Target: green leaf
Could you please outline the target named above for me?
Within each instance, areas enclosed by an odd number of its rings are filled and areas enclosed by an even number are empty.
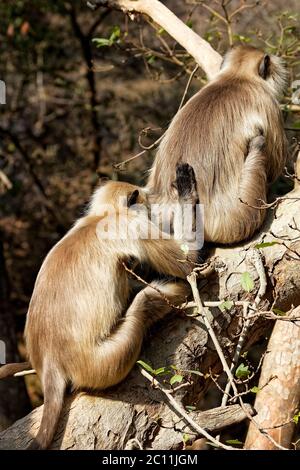
[[[251,292],[254,288],[254,282],[249,272],[245,272],[242,274],[241,281],[241,285],[243,289],[247,292]]]
[[[188,27],[192,29],[193,27],[193,23],[191,19],[187,21],[186,24]]]
[[[259,387],[255,386],[251,388],[250,391],[251,392],[255,394],[256,394],[260,391]]]
[[[137,361],[137,364],[141,365],[144,369],[154,375],[155,375],[155,370],[148,364],[141,360]]]
[[[232,301],[227,301],[229,300],[225,301],[221,304],[219,306],[219,310],[220,308],[221,312],[224,312],[226,310],[230,310],[234,304]]]
[[[234,36],[233,34],[233,39],[236,40],[237,40],[244,43],[249,43],[251,42],[251,38],[248,37],[243,35],[235,34]]]
[[[157,58],[153,55],[150,55],[147,59],[147,61],[150,65],[154,63],[156,59]]]
[[[214,39],[212,34],[209,32],[204,34],[204,39],[205,39],[209,42],[213,41],[213,39]]]
[[[112,30],[110,38],[110,40],[112,43],[117,42],[115,41],[121,37],[121,32],[120,27],[116,25],[116,26],[113,27]]]
[[[196,409],[196,407],[195,406],[187,405],[184,407],[189,411],[195,411]]]
[[[191,436],[188,434],[184,433],[182,436],[182,439],[184,443],[185,444],[191,440]]]
[[[167,367],[163,367],[159,368],[155,370],[154,371],[154,375],[156,376],[169,373],[170,371],[171,370]]]
[[[170,385],[174,385],[176,383],[181,383],[183,379],[183,376],[178,374],[175,374],[175,375],[171,377],[170,381]]]
[[[101,47],[109,47],[111,46],[110,39],[104,38],[93,38],[92,41],[93,42],[95,43],[96,47],[100,48]]]
[[[287,313],[277,308],[273,308],[272,310],[276,315],[281,316],[285,316],[286,314]]]
[[[193,370],[186,370],[186,372],[192,374],[197,375],[202,377],[205,375],[199,371]]]
[[[294,415],[293,420],[294,423],[297,424],[298,424],[300,416],[300,410],[298,413]]]
[[[121,36],[121,32],[120,27],[116,25],[112,28],[111,33],[109,38],[93,38],[92,41],[93,42],[95,43],[96,47],[110,47],[119,40]]]
[[[235,372],[235,376],[240,379],[246,378],[250,375],[250,371],[248,366],[243,363],[241,363],[238,367]]]
[[[241,440],[235,439],[229,439],[231,440],[226,440],[226,443],[230,445],[243,445],[243,442],[239,441]]]
[[[160,28],[157,32],[158,35],[162,35],[165,31],[164,28]]]
[[[185,255],[187,255],[189,252],[189,248],[188,244],[182,244],[180,247],[180,248]]]
[[[266,242],[260,243],[255,245],[255,248],[259,249],[262,248],[270,247],[274,245],[279,244],[278,242],[274,241],[270,242]]]

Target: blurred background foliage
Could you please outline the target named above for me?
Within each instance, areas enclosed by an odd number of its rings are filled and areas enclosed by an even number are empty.
[[[0,105],[0,292],[1,296],[0,335],[8,344],[8,361],[17,359],[15,352],[18,344],[20,355],[24,355],[22,336],[25,317],[36,274],[46,253],[81,213],[100,175],[143,183],[155,154],[154,147],[118,171],[113,165],[123,161],[150,145],[162,134],[178,108],[189,77],[195,66],[193,60],[166,32],[146,18],[137,17],[132,21],[121,13],[102,9],[92,12],[83,1],[12,0],[0,3],[0,79],[6,81],[7,105]],[[169,0],[164,3],[188,25],[201,35],[223,54],[230,45],[240,43],[251,44],[284,57],[289,67],[291,81],[300,80],[299,0],[268,0],[264,1],[226,0],[201,1],[197,0]],[[293,157],[299,144],[300,106],[291,103],[292,91],[290,87],[283,101],[285,123]],[[29,405],[25,398],[11,409],[0,405],[0,427],[20,416]],[[203,73],[198,69],[194,76],[186,98],[194,93],[206,82]],[[29,385],[30,399],[35,404],[39,402],[40,396],[38,389]]]

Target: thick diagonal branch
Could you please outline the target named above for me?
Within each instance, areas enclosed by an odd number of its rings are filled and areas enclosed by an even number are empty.
[[[203,70],[207,74],[208,79],[212,79],[219,71],[222,59],[219,53],[212,48],[211,45],[186,25],[172,12],[158,0],[94,0],[89,2],[90,5],[103,6],[120,10],[126,13],[140,13],[149,16],[153,21],[159,25],[166,31],[194,58],[196,62]]]

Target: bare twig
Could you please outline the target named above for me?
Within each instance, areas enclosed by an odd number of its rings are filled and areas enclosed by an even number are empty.
[[[22,377],[28,375],[36,374],[36,371],[33,369],[29,370],[25,370],[20,372],[15,373],[14,376],[15,377]]]
[[[253,304],[251,308],[256,310],[262,298],[266,294],[267,283],[266,276],[261,256],[258,250],[253,249],[247,253],[253,265],[254,265],[259,276],[259,288]],[[248,305],[245,301],[243,308],[243,317],[244,321],[242,329],[235,351],[230,369],[233,375],[239,360],[240,356],[249,328],[251,320],[249,317],[249,302]],[[231,384],[228,379],[225,389],[221,404],[222,406],[226,406],[228,400]]]
[[[250,322],[249,318],[248,317],[248,305],[245,303],[243,307],[243,316],[244,322],[241,334],[238,341],[232,361],[230,368],[231,373],[234,374],[242,349],[248,330]],[[229,379],[228,380],[225,389],[223,397],[222,396],[221,406],[226,406],[229,396],[229,394],[231,386]]]
[[[199,64],[198,66],[197,64],[191,73],[184,91],[181,101],[179,106],[178,111],[182,108],[183,105],[188,91],[193,78],[195,74],[199,68]]]
[[[222,364],[223,368],[227,375],[233,390],[237,396],[238,392],[233,376],[227,363],[217,338],[207,317],[205,309],[201,300],[197,286],[197,274],[193,271],[188,277],[187,279],[191,286],[193,295],[198,309],[199,316],[205,325],[212,340],[217,352]]]
[[[271,203],[267,203],[264,201],[260,199],[258,199],[258,202],[262,202],[260,206],[255,206],[248,203],[240,198],[239,197],[239,201],[249,207],[254,208],[252,209],[262,210],[270,208],[275,209],[277,208],[280,202],[287,200],[292,200],[299,201],[300,199],[299,197],[277,197],[276,200]]]
[[[179,415],[187,422],[188,422],[193,429],[201,435],[207,438],[211,442],[218,447],[227,450],[237,450],[237,449],[219,442],[204,429],[195,422],[188,414],[184,409],[182,405],[176,401],[172,395],[169,390],[165,389],[156,379],[151,376],[148,372],[141,368],[140,371],[143,376],[148,380],[156,387],[164,393],[168,400],[172,408],[174,408]]]
[[[5,188],[8,190],[10,190],[12,187],[13,186],[11,182],[5,173],[1,170],[0,171],[0,180]]]
[[[165,134],[165,131],[158,139],[149,146],[146,147],[142,146],[143,148],[144,149],[133,156],[127,159],[126,160],[112,165],[115,169],[119,170],[123,169],[124,166],[129,163],[143,155],[148,151],[153,149],[154,148],[160,143],[163,138]],[[181,109],[183,105],[188,91],[193,78],[195,74],[199,68],[199,65],[196,65],[196,66],[193,70],[190,75],[179,105],[177,112]]]
[[[179,310],[184,310],[184,307],[182,306],[177,306],[171,303],[167,296],[156,287],[152,284],[149,283],[139,276],[124,263],[126,262],[122,262],[122,264],[125,270],[133,276],[144,285],[151,288],[160,294],[161,296],[164,300],[171,308]]]
[[[259,427],[259,426],[248,411],[242,399],[237,390],[233,375],[227,363],[220,345],[218,340],[207,317],[205,309],[201,300],[199,292],[197,286],[197,274],[193,271],[188,277],[187,279],[191,286],[194,298],[197,305],[199,316],[204,323],[212,340],[215,347],[224,370],[227,375],[228,379],[230,383],[234,393],[238,398],[239,403],[249,419],[255,428],[261,433],[277,448],[281,450],[288,450],[279,444],[265,431]]]

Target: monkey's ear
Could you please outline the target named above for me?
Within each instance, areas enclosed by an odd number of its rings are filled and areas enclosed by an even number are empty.
[[[139,190],[137,189],[128,195],[127,202],[127,207],[129,207],[137,203],[137,201],[139,194]]]
[[[98,188],[105,186],[110,180],[107,176],[103,176],[99,174]]]
[[[258,72],[260,76],[264,79],[265,79],[269,76],[271,60],[269,55],[265,54],[259,66],[259,68]]]

